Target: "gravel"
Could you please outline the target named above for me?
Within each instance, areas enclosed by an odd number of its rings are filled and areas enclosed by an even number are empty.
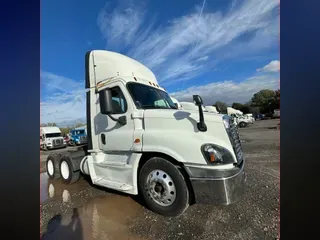
[[[211,239],[223,239],[227,240],[240,239],[279,239],[280,191],[279,185],[280,177],[280,130],[272,127],[278,126],[279,119],[257,121],[251,126],[239,130],[246,159],[245,169],[247,173],[247,183],[246,192],[242,200],[235,204],[228,206],[202,205],[196,204],[189,207],[185,214],[177,218],[168,218],[152,213],[143,206],[138,198],[91,185],[90,180],[84,179],[70,186],[63,185],[59,179],[53,181],[47,180],[45,175],[41,174],[41,224],[40,233],[44,239],[164,239]],[[50,198],[50,187],[54,186],[54,196]]]

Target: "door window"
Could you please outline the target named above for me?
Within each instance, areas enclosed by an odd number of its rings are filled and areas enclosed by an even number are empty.
[[[124,96],[120,88],[121,87],[115,87],[110,89],[112,94],[112,100],[113,110],[113,114],[121,114],[126,112],[127,110],[127,104]]]

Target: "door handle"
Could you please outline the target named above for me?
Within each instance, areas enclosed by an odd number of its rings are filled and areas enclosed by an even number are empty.
[[[101,141],[104,146],[106,143],[106,138],[105,134],[101,134]]]

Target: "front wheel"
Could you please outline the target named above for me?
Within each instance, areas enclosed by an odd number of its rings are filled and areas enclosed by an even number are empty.
[[[179,216],[185,212],[189,205],[189,190],[185,179],[183,175],[177,167],[167,160],[163,158],[157,157],[153,157],[142,166],[139,176],[139,187],[140,193],[143,197],[146,203],[150,210],[156,213],[166,216]]]
[[[240,128],[244,128],[246,125],[246,123],[242,122],[240,122],[239,125]]]

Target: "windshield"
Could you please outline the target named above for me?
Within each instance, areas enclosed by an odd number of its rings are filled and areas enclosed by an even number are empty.
[[[85,134],[85,130],[75,130],[71,132],[72,135],[76,135]]]
[[[173,102],[170,97],[167,93],[159,89],[153,88],[153,87],[138,83],[128,83],[127,86],[130,93],[137,108],[142,109],[153,109],[157,108],[166,109],[177,109],[177,107]]]
[[[47,135],[46,133],[46,138],[60,137],[62,136],[61,133],[48,133]]]

